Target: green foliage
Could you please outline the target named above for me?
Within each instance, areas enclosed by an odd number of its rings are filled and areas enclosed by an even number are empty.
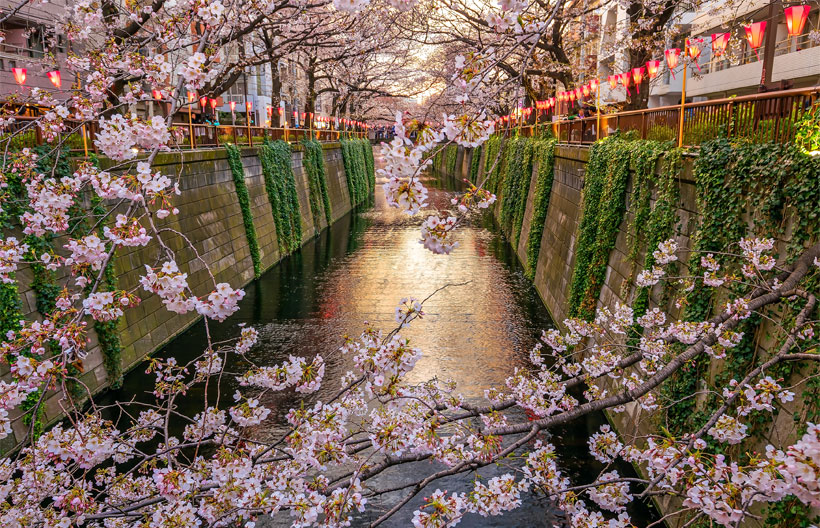
[[[554,156],[556,140],[551,138],[536,140],[533,145],[533,163],[537,168],[537,180],[534,192],[532,214],[528,236],[527,245],[526,275],[530,280],[534,280],[535,270],[537,265],[551,194],[554,177]]]
[[[517,137],[510,140],[506,168],[505,178],[503,183],[502,198],[500,214],[500,221],[502,228],[512,239],[514,247],[518,246],[532,173],[532,163],[533,141],[529,138]]]
[[[301,142],[304,147],[304,155],[303,160],[309,183],[309,194],[311,209],[313,215],[315,230],[320,230],[320,224],[319,220],[323,213],[328,226],[332,221],[332,213],[328,190],[328,185],[322,146],[316,139],[305,139]]]
[[[480,145],[472,150],[472,154],[470,170],[469,178],[471,182],[475,183],[477,180],[479,174],[480,162],[482,150],[482,146]]]
[[[458,145],[454,144],[451,144],[446,147],[445,152],[445,159],[446,165],[445,169],[447,174],[452,176],[455,175],[456,166],[458,150]]]
[[[711,252],[722,267],[722,272],[738,274],[740,262],[727,253],[739,253],[735,243],[743,236],[776,237],[783,234],[786,222],[792,222],[792,238],[786,251],[792,259],[809,240],[816,240],[820,221],[820,205],[816,198],[820,189],[820,161],[805,154],[797,146],[772,143],[758,143],[746,140],[732,141],[722,138],[702,144],[693,170],[700,223],[692,244],[694,250],[687,264],[691,275],[701,275],[700,256]],[[699,389],[698,384],[708,379],[710,361],[707,355],[692,362],[670,379],[663,388],[662,395],[668,406],[665,423],[673,434],[699,427],[719,404],[713,395],[699,409],[692,398],[682,399]],[[745,333],[742,342],[730,351],[714,381],[716,386],[723,386],[730,378],[741,379],[754,364],[760,315],[742,321],[737,330]],[[704,320],[712,315],[717,299],[715,289],[703,287],[699,281],[686,296],[684,316],[686,320]],[[764,434],[769,422],[767,417],[752,415],[748,420],[752,437]],[[787,301],[778,309],[781,320],[787,323],[802,307],[802,302]],[[749,287],[737,282],[728,287],[728,294],[741,296],[747,293]],[[771,374],[787,377],[800,366],[792,363]],[[772,518],[781,519],[795,508],[772,509]],[[815,273],[808,281],[818,281]]]
[[[635,185],[639,190],[633,189],[634,218],[629,230],[630,240],[629,257],[637,261],[641,241],[646,250],[642,269],[649,269],[655,264],[654,249],[662,242],[672,237],[678,220],[679,189],[677,179],[683,170],[682,149],[672,149],[663,157],[663,171],[656,177],[654,171],[645,175],[650,176]],[[641,287],[638,291],[632,305],[634,316],[639,317],[646,313],[649,307],[650,287]],[[649,212],[651,191],[650,184],[653,180],[656,191],[654,206]]]
[[[508,142],[504,142],[500,136],[492,136],[484,143],[485,155],[484,171],[483,173],[486,180],[484,188],[490,192],[496,194],[498,193],[504,161],[504,153],[502,150]]]
[[[356,206],[366,201],[375,188],[375,177],[372,148],[368,140],[364,139],[341,140],[344,167],[348,185],[348,190],[352,205]]]
[[[820,522],[820,516],[812,515],[812,509],[792,494],[778,501],[767,505],[766,510],[767,515],[765,521],[764,526],[774,528],[808,528],[816,523]]]
[[[257,236],[253,220],[248,189],[244,177],[244,170],[241,158],[241,150],[235,145],[230,144],[225,146],[228,162],[232,175],[238,200],[242,214],[245,231],[253,264],[254,275],[257,279],[261,273],[261,262],[260,253]]]
[[[292,150],[290,144],[280,140],[272,142],[267,142],[260,147],[259,152],[266,192],[272,210],[280,251],[285,255],[301,247],[302,237],[301,214],[294,174],[292,168]]]
[[[368,184],[371,194],[375,189],[375,163],[372,145],[368,139],[361,139],[362,150],[364,150]]]
[[[570,292],[569,314],[589,320],[593,318],[599,293],[604,281],[610,253],[614,246],[620,224],[626,210],[625,201],[632,150],[643,142],[623,140],[616,136],[596,142],[590,150],[590,156],[584,181],[583,198],[583,209]]]
[[[816,152],[820,151],[820,102],[815,102],[813,106],[797,121],[795,133],[795,143],[806,152]]]

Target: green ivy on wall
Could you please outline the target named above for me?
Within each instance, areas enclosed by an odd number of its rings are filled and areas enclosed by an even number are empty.
[[[323,150],[321,144],[315,139],[303,140],[304,154],[303,160],[306,173],[308,177],[309,189],[309,199],[314,222],[315,229],[318,231],[321,225],[319,220],[323,214],[328,226],[332,221],[332,215]]]
[[[352,140],[342,140],[342,156],[351,204],[355,206],[365,202],[375,188],[375,178],[372,147],[367,139],[354,139]]]
[[[241,152],[238,146],[231,144],[226,145],[227,158],[233,179],[237,196],[241,211],[246,235],[252,260],[254,272],[254,275],[257,279],[261,273],[261,262],[259,246],[251,209],[249,194],[244,177],[244,170],[241,158]]]
[[[820,189],[820,163],[794,146],[768,143],[732,142],[723,138],[702,144],[693,169],[700,224],[693,238],[694,252],[688,263],[689,274],[700,274],[699,260],[703,252],[712,252],[721,263],[725,272],[736,273],[740,263],[725,253],[737,253],[736,241],[742,236],[771,237],[792,233],[786,250],[790,259],[810,240],[816,240],[820,221],[820,205],[816,198]],[[725,385],[731,378],[742,379],[753,365],[758,354],[757,339],[764,330],[760,326],[762,316],[756,315],[741,322],[737,330],[745,333],[741,343],[729,352],[710,382],[711,357],[700,357],[675,374],[663,388],[661,395],[665,408],[664,425],[674,434],[702,425],[720,403],[712,393],[698,406],[692,398],[684,398],[705,387],[710,390]],[[791,497],[767,507],[766,526],[798,527],[807,526],[809,512]],[[702,320],[713,314],[715,304],[722,301],[724,295],[697,285],[686,297],[684,319]],[[795,424],[805,422],[808,416],[817,417],[820,407],[820,384],[804,388],[802,416],[795,416]],[[770,426],[769,417],[753,413],[746,419],[751,440],[764,438]],[[787,325],[806,304],[803,299],[782,302],[776,313]],[[806,366],[797,361],[772,368],[767,374],[787,380]],[[739,283],[730,285],[728,292],[733,296],[745,295],[749,287]],[[807,280],[808,288],[817,288],[820,276],[816,271]]]
[[[302,242],[302,224],[300,207],[292,164],[292,150],[290,144],[284,141],[279,140],[272,142],[265,142],[259,150],[266,192],[271,206],[280,251],[284,254],[288,254],[299,248]]]
[[[532,163],[533,141],[529,138],[517,137],[509,140],[505,177],[503,182],[500,215],[500,223],[502,228],[510,237],[513,242],[514,248],[518,246],[523,219],[532,173]]]
[[[501,172],[504,164],[503,153],[501,154],[501,158],[498,158],[502,148],[502,138],[494,135],[484,143],[485,155],[484,176],[486,180],[484,188],[492,193],[497,194],[501,177]]]
[[[530,280],[534,280],[535,272],[541,247],[542,238],[549,206],[554,177],[555,149],[556,141],[552,139],[541,139],[534,142],[533,147],[533,163],[537,168],[537,179],[533,199],[532,215],[527,243],[526,275]]]
[[[371,193],[375,191],[375,164],[372,144],[371,144],[369,140],[362,139],[360,140],[365,156],[365,160],[367,175],[368,186]]]
[[[637,260],[640,242],[642,242],[645,253],[642,269],[649,269],[655,264],[654,249],[662,242],[672,237],[678,220],[678,204],[680,195],[678,179],[683,170],[682,149],[672,149],[663,158],[663,169],[656,179],[653,171],[641,186],[654,179],[655,201],[651,211],[647,212],[652,187],[648,185],[646,190],[632,191],[635,198],[635,215],[630,230],[632,237],[629,252],[629,258]],[[640,287],[632,304],[633,313],[636,318],[645,315],[648,309],[651,287]],[[642,236],[638,235],[638,231],[643,232]]]
[[[446,148],[445,153],[445,157],[446,165],[445,169],[447,174],[451,175],[455,174],[458,151],[458,145],[454,144],[449,144]]]
[[[625,201],[631,155],[630,142],[613,135],[592,145],[584,181],[582,200],[583,208],[569,297],[569,316],[593,319],[598,295],[603,284],[610,252],[614,246],[617,233],[625,211]]]
[[[477,147],[472,149],[472,154],[469,179],[472,183],[476,183],[479,175],[480,162],[481,158],[482,150],[482,146],[480,145]]]

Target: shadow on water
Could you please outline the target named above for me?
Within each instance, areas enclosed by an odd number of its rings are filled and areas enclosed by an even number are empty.
[[[467,400],[480,400],[486,387],[499,386],[517,368],[526,367],[528,353],[543,329],[554,326],[533,285],[527,280],[511,246],[503,239],[489,214],[475,216],[459,233],[461,245],[451,256],[431,255],[418,242],[418,228],[425,214],[408,217],[387,206],[379,184],[371,207],[348,214],[246,287],[240,310],[224,323],[209,325],[215,343],[238,336],[240,322],[254,327],[260,332],[260,341],[248,355],[256,364],[276,364],[291,354],[311,357],[318,352],[326,356],[325,382],[318,393],[303,398],[293,393],[265,395],[262,402],[272,410],[270,419],[253,434],[269,439],[284,431],[284,416],[291,407],[306,406],[337,391],[340,377],[351,368],[350,360],[336,353],[345,335],[358,335],[366,321],[386,331],[393,328],[393,309],[401,297],[425,297],[444,284],[471,281],[466,286],[450,287],[434,296],[425,306],[426,317],[401,332],[425,353],[408,379],[415,383],[435,377],[455,379]],[[556,446],[560,468],[575,483],[587,482],[604,468],[588,454],[587,437],[606,421],[601,413],[552,431],[544,438]],[[461,525],[478,527],[566,526],[560,512],[547,500],[529,495],[522,507],[497,518],[467,517]],[[200,321],[176,337],[158,356],[173,356],[183,364],[200,354],[206,344],[204,323]],[[150,401],[154,378],[141,366],[126,375],[122,387],[105,395],[103,403],[133,399]],[[409,526],[413,512],[436,487],[454,492],[467,491],[474,474],[435,482],[383,526]],[[374,484],[377,488],[392,487],[437,469],[435,465],[420,463],[385,473]],[[447,208],[450,192],[462,183],[452,178],[428,178],[431,205]],[[178,400],[179,412],[191,416],[201,411],[205,390],[199,386]],[[396,494],[373,501],[373,508],[353,526],[367,526],[401,496]],[[645,526],[658,517],[651,506],[636,503],[630,511],[637,526]],[[228,406],[238,383],[227,375],[221,382],[221,401]],[[477,473],[484,479],[510,471],[505,467],[488,466]],[[279,518],[261,520],[256,526],[290,526],[287,514]],[[244,362],[232,357],[226,366],[228,371],[240,372]],[[630,466],[617,466],[622,475],[635,475]],[[174,422],[171,434],[180,435],[184,424]],[[208,397],[212,405],[217,395],[212,385]]]

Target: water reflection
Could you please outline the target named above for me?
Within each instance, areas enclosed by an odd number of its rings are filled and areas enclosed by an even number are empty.
[[[215,342],[237,335],[237,323],[247,323],[260,331],[260,342],[249,355],[258,364],[278,363],[290,354],[310,356],[320,353],[327,359],[326,382],[321,391],[303,401],[295,393],[266,395],[264,403],[273,409],[272,418],[257,434],[270,438],[282,431],[283,415],[291,408],[337,391],[339,379],[351,366],[335,352],[347,334],[357,335],[366,321],[387,331],[393,327],[393,310],[401,297],[423,298],[445,285],[470,281],[465,285],[447,287],[425,304],[425,318],[401,332],[425,353],[410,376],[410,381],[422,381],[434,377],[455,379],[466,398],[479,399],[487,387],[500,384],[516,367],[525,365],[527,354],[542,330],[553,324],[531,284],[526,280],[509,245],[496,232],[488,215],[477,217],[459,232],[460,247],[449,256],[433,255],[418,244],[418,229],[424,214],[410,218],[387,206],[379,185],[371,209],[344,218],[246,288],[240,311],[224,323],[210,326]],[[586,446],[588,435],[602,423],[602,416],[594,416],[585,422],[552,432],[564,471],[571,477],[589,478],[602,467],[589,456]],[[549,503],[531,497],[527,506],[499,518],[487,519],[474,516],[464,520],[465,526],[562,526],[563,522]],[[199,323],[179,336],[161,354],[174,355],[181,361],[192,357],[204,348],[203,324]],[[108,397],[127,400],[135,394],[144,395],[150,381],[139,368],[127,376],[122,388]],[[432,465],[426,463],[385,474],[377,484],[388,487],[404,481],[410,475],[428,473]],[[431,205],[447,206],[447,190],[457,184],[428,179]],[[180,411],[191,415],[201,410],[201,388],[180,401]],[[413,510],[420,505],[420,496],[384,526],[409,526]],[[452,491],[465,491],[465,476],[439,482],[435,486]],[[365,525],[397,497],[388,497],[356,524]],[[235,388],[233,379],[222,380],[223,392],[228,398]],[[260,522],[265,526],[289,526],[287,518]],[[493,467],[481,469],[480,475],[486,478],[505,471]],[[638,526],[651,514],[642,509],[635,511]],[[228,365],[229,369],[237,372],[241,365]]]

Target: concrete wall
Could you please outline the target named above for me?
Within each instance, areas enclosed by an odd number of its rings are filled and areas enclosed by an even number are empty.
[[[182,270],[188,274],[189,285],[198,296],[212,291],[214,283],[228,282],[234,288],[246,285],[254,276],[253,265],[233,180],[224,148],[161,155],[156,158],[155,168],[178,182],[182,193],[173,200],[180,214],[156,221],[158,228],[167,228],[186,235],[196,249],[191,250],[180,236],[166,233],[164,239]],[[166,310],[157,295],[147,294],[140,288],[136,293],[144,299],[140,305],[127,311],[120,324],[123,371],[132,368],[198,319],[196,312],[178,315]],[[256,148],[245,148],[242,153],[245,181],[248,188],[263,270],[271,267],[281,259],[271,207],[265,189],[261,165]],[[119,288],[129,290],[139,287],[139,277],[145,273],[144,264],[156,265],[169,259],[160,253],[158,244],[154,242],[143,248],[125,248],[118,251],[114,264]],[[349,212],[351,207],[339,144],[325,144],[324,151],[333,222]],[[294,146],[293,167],[301,210],[303,239],[307,240],[328,226],[323,214],[315,223],[310,208],[308,179],[302,164],[303,150]],[[108,387],[109,382],[97,338],[89,322],[89,354],[83,361],[82,381],[94,393]],[[30,269],[24,268],[17,273],[23,314],[28,319],[40,318],[36,310],[35,295],[30,286],[32,275]],[[54,392],[46,395],[44,424],[61,417],[61,393]],[[14,444],[16,439],[23,438],[26,428],[18,418],[13,424],[14,434],[0,442],[0,452]],[[0,363],[0,377],[8,377],[8,366]],[[54,245],[58,248],[63,244],[58,240]]]

